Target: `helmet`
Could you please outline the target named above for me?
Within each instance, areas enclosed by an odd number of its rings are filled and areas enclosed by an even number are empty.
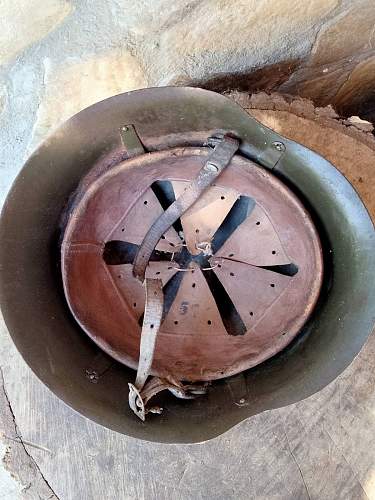
[[[373,228],[365,208],[348,182],[325,159],[262,126],[227,98],[201,89],[163,88],[132,92],[103,101],[73,117],[34,154],[10,194],[2,220],[1,264],[6,270],[2,295],[5,316],[17,345],[39,376],[72,406],[108,426],[136,436],[158,440],[201,440],[264,408],[283,405],[310,394],[330,381],[349,363],[370,331],[372,309],[368,303],[352,304],[353,286],[358,295],[369,293],[356,262],[374,274]],[[99,356],[94,345],[116,362],[97,384],[87,386],[83,375]],[[125,404],[127,383],[131,408],[143,420],[148,411],[164,415],[150,417],[142,430]],[[10,217],[16,217],[25,247],[15,249],[10,226]],[[26,268],[28,277],[11,283],[8,272]],[[57,374],[48,367],[47,352],[59,361]],[[192,423],[184,438],[178,428],[181,418]],[[27,222],[21,219],[21,195],[28,203]],[[29,196],[28,180],[41,186]],[[60,376],[70,369],[70,384],[61,382]],[[349,262],[353,274],[338,273]],[[33,344],[25,340],[25,325],[35,324],[27,333]],[[28,238],[31,228],[38,230],[38,239]],[[16,317],[21,303],[24,308],[23,318]],[[198,431],[195,423],[209,422]],[[332,363],[332,351],[338,355]]]

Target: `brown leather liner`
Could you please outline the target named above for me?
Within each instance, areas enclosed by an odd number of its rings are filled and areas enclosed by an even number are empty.
[[[322,260],[319,239],[309,216],[296,197],[272,174],[240,156],[235,156],[230,165],[216,182],[217,187],[255,200],[256,205],[245,222],[246,231],[239,226],[211,259],[213,270],[232,299],[248,330],[244,335],[230,336],[223,328],[218,308],[207,293],[201,290],[208,285],[201,280],[192,288],[192,275],[186,270],[180,287],[199,292],[200,297],[195,302],[193,292],[183,299],[178,292],[158,335],[151,374],[163,377],[172,375],[178,380],[198,381],[220,378],[242,371],[263,361],[283,349],[296,335],[309,316],[317,300],[322,278]],[[115,167],[94,181],[72,212],[66,230],[62,247],[62,265],[65,293],[72,312],[82,327],[100,347],[113,357],[136,369],[139,353],[140,331],[139,320],[142,310],[142,300],[128,273],[116,281],[116,272],[124,272],[124,266],[108,266],[101,257],[105,244],[121,227],[131,220],[131,215],[156,180],[187,182],[195,178],[207,158],[208,151],[204,148],[176,148],[130,159]],[[292,263],[298,267],[298,272],[292,277],[257,267],[278,265]],[[173,266],[167,260],[158,262],[166,282]],[[161,212],[155,209],[149,218],[138,218],[146,234],[149,222]],[[201,313],[178,319],[183,310],[192,311],[198,303]],[[255,219],[261,218],[266,229],[259,230]],[[133,307],[135,297],[141,306]],[[216,266],[223,256],[222,268]],[[204,277],[205,271],[197,270]]]

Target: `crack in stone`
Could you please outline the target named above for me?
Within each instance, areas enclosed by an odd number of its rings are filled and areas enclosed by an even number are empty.
[[[27,481],[27,485],[23,488],[23,492],[27,492],[34,484],[37,490],[38,487],[36,483],[40,480],[45,484],[49,497],[44,496],[37,491],[39,498],[48,500],[53,498],[54,499],[59,500],[59,498],[54,491],[44,476],[38,465],[32,456],[28,451],[18,429],[14,413],[8,395],[6,391],[2,368],[0,366],[0,400],[3,400],[4,404],[2,405],[6,420],[10,421],[12,434],[16,437],[12,440],[21,445],[23,458],[33,475],[31,481]],[[19,471],[14,466],[10,467],[11,460],[7,457],[11,457],[11,448],[9,447],[3,460],[4,464],[9,471],[17,480],[22,482]],[[21,463],[22,467],[23,469],[25,465]],[[2,416],[0,412],[0,420]]]
[[[289,451],[298,469],[304,486],[306,491],[307,497],[308,495],[309,500],[311,500],[311,497],[305,480],[300,466],[293,452],[285,427],[283,423],[283,428]]]
[[[337,450],[338,450],[342,457],[344,461],[345,462],[352,473],[366,499],[370,500],[370,499],[365,490],[364,487],[358,477],[357,473],[347,459],[343,451],[337,444],[328,431],[323,426],[323,431],[328,437]]]
[[[52,451],[45,447],[29,441],[22,439],[22,441],[25,445],[44,451],[50,454],[52,454]],[[14,438],[6,435],[7,434],[3,434],[3,438],[8,439],[6,440],[12,441],[17,443],[21,443],[21,441],[18,437],[18,436]]]

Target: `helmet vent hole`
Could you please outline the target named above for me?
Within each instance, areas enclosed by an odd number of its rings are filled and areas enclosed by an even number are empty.
[[[144,202],[144,205],[147,205],[148,203],[148,201],[146,199]]]
[[[212,323],[211,319],[210,321],[209,319],[207,322],[208,325],[211,325]]]

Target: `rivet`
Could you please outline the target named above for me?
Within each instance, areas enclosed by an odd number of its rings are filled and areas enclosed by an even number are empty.
[[[277,151],[282,152],[286,150],[285,146],[282,142],[276,141],[274,143],[273,141],[273,146]]]
[[[214,164],[210,162],[207,162],[204,167],[205,170],[212,172],[218,172],[219,168]]]

